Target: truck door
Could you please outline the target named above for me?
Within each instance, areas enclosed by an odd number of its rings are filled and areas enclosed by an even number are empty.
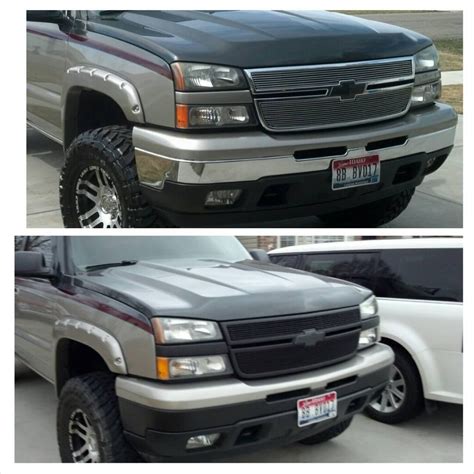
[[[61,122],[61,94],[66,64],[66,51],[68,37],[64,22],[60,19],[58,11],[30,11],[27,16],[27,117],[29,122],[54,138],[62,141]]]
[[[52,380],[54,379],[52,354],[53,350],[53,329],[57,314],[57,310],[55,292],[57,291],[48,278],[35,278],[15,277],[15,353],[28,365],[46,378]],[[25,250],[40,251],[44,253],[47,266],[51,266],[53,261],[52,242],[52,237],[42,237],[28,236],[16,238],[16,250]]]

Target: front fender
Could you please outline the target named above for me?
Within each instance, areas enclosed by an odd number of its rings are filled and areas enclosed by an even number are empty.
[[[72,340],[88,346],[97,352],[105,362],[111,372],[119,374],[128,374],[126,361],[119,343],[114,337],[102,329],[88,323],[71,318],[65,318],[56,321],[53,331],[54,345],[54,353],[56,353],[57,346],[60,341],[64,339]]]
[[[138,92],[134,85],[125,79],[114,73],[98,68],[81,65],[68,68],[66,72],[62,96],[62,110],[64,110],[70,90],[74,88],[83,88],[93,90],[109,97],[117,103],[122,110],[127,120],[133,123],[144,123],[145,121],[143,109]]]

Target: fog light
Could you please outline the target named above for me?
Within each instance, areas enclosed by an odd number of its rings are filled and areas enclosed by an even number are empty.
[[[214,433],[216,434],[211,434],[194,436],[189,438],[186,444],[186,449],[196,449],[208,447],[213,446],[217,441],[220,437],[220,433]]]
[[[378,327],[375,327],[361,331],[359,339],[358,350],[363,349],[368,347],[374,344],[378,341],[379,337]]]
[[[235,203],[241,195],[242,191],[241,189],[234,189],[230,190],[218,190],[209,192],[206,198],[205,202],[205,206],[229,206],[235,204]]]

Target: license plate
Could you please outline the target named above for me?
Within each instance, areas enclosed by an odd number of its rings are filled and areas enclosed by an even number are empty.
[[[380,179],[380,162],[379,155],[372,155],[362,157],[347,159],[332,160],[332,190],[336,190],[379,183]]]
[[[337,394],[335,391],[326,394],[303,399],[297,400],[298,427],[303,427],[311,424],[318,423],[337,416]]]

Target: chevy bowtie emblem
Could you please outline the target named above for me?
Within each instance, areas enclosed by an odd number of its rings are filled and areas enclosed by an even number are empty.
[[[353,100],[356,96],[364,93],[366,89],[367,85],[366,83],[359,83],[354,80],[344,80],[339,82],[339,85],[332,88],[331,93],[331,97],[340,97],[341,101],[349,100]]]
[[[293,344],[300,346],[309,347],[315,346],[319,342],[323,340],[325,336],[324,332],[318,331],[315,329],[307,329],[301,333],[296,336],[293,340]]]

